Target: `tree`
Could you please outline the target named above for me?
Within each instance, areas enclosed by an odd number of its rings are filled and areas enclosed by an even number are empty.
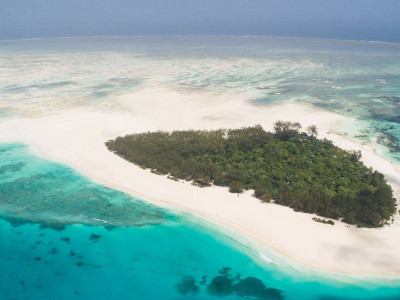
[[[362,155],[360,150],[354,151],[356,150],[350,150],[349,153],[351,156],[351,161],[356,162],[360,160]]]
[[[309,125],[311,126],[307,127],[307,133],[312,137],[317,136],[318,134],[317,127],[314,125]]]
[[[192,181],[197,185],[205,186],[214,185],[228,187],[232,193],[240,193],[244,189],[253,189],[257,198],[267,203],[272,196],[276,203],[289,206],[296,210],[315,213],[329,218],[342,218],[346,222],[363,226],[382,226],[390,221],[396,210],[396,201],[393,197],[393,192],[382,174],[366,167],[360,160],[361,152],[342,150],[326,139],[320,140],[313,137],[318,133],[316,127],[312,125],[307,128],[311,137],[305,132],[299,133],[300,123],[278,121],[274,124],[276,133],[265,132],[260,126],[246,127],[239,129],[223,129],[215,131],[198,131],[150,132],[119,137],[106,143],[107,147],[116,154],[144,168],[150,169],[157,174],[168,174],[172,177]]]
[[[267,185],[264,181],[260,181],[257,185],[254,190],[255,194],[256,197],[261,200],[265,202],[269,202],[271,201],[271,197],[267,189]]]
[[[274,127],[275,135],[279,140],[286,141],[295,136],[298,134],[301,127],[300,123],[296,122],[287,122],[279,120],[280,121],[278,121],[274,123]]]
[[[229,192],[234,193],[238,193],[238,194],[242,192],[244,187],[242,183],[238,181],[234,181],[230,183],[229,188]]]

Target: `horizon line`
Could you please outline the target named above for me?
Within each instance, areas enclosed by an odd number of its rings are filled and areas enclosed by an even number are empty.
[[[362,44],[371,44],[378,45],[383,44],[389,46],[389,45],[396,46],[400,46],[400,42],[375,41],[371,40],[361,40],[345,39],[327,38],[311,37],[289,36],[258,35],[237,35],[215,34],[198,34],[200,35],[192,34],[168,34],[164,35],[88,35],[66,36],[42,37],[21,38],[11,39],[0,39],[0,42],[24,41],[37,40],[64,39],[68,39],[99,38],[167,38],[180,37],[184,38],[193,37],[214,37],[237,38],[268,38],[283,39],[294,40],[315,41],[334,42]]]

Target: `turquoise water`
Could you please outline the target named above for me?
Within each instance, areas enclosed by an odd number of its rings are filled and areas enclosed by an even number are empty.
[[[28,151],[26,146],[20,145],[8,145],[0,148],[1,159],[0,164],[0,194],[1,198],[0,213],[16,223],[20,219],[48,225],[71,224],[77,223],[96,226],[101,225],[112,228],[116,226],[140,226],[150,224],[159,224],[165,217],[161,210],[142,201],[134,200],[128,195],[95,184],[89,181],[85,181],[73,170],[34,156]]]
[[[2,144],[0,148],[0,276],[0,299],[227,299],[400,299],[400,282],[369,279],[360,279],[316,272],[290,265],[272,254],[268,254],[275,263],[263,263],[253,248],[248,248],[193,217],[158,208],[123,193],[100,186],[67,167],[35,156],[27,146],[18,144]]]
[[[273,253],[263,250],[275,263],[264,263],[254,247],[247,247],[223,234],[222,230],[198,220],[192,216],[164,210],[120,192],[96,184],[70,168],[35,156],[27,146],[15,144],[0,145],[0,295],[0,299],[220,299],[383,299],[400,299],[400,281],[345,277],[340,275],[321,273],[287,263]],[[0,121],[21,117],[47,115],[69,108],[119,111],[127,109],[114,99],[144,87],[191,91],[202,91],[238,96],[260,105],[276,102],[293,102],[311,105],[354,118],[357,126],[336,129],[351,138],[370,144],[395,164],[400,164],[400,44],[391,44],[252,37],[116,37],[112,38],[77,38],[0,41]]]
[[[273,102],[292,102],[316,106],[357,119],[355,127],[342,129],[341,133],[377,148],[378,152],[396,164],[400,164],[400,44],[258,37],[94,37],[90,38],[70,38],[0,41],[0,119],[31,115],[38,115],[73,107],[93,107],[97,109],[116,110],[127,109],[116,102],[117,97],[144,87],[156,88],[165,87],[175,90],[208,91],[225,94],[240,95],[251,102],[266,104]]]

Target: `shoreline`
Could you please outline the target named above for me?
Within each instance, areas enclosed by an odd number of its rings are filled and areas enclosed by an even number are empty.
[[[397,215],[395,224],[377,229],[359,229],[335,220],[335,226],[318,223],[311,219],[316,215],[296,212],[287,207],[274,204],[264,204],[247,192],[239,195],[228,193],[226,188],[217,187],[201,188],[193,186],[187,182],[176,182],[150,172],[128,162],[109,151],[104,144],[107,140],[129,133],[158,130],[231,128],[260,124],[265,130],[271,130],[274,120],[299,121],[304,128],[312,124],[316,124],[320,132],[318,137],[333,140],[334,144],[345,149],[362,150],[362,159],[366,164],[385,174],[398,200],[400,188],[400,168],[376,154],[370,146],[361,144],[334,133],[327,133],[349,119],[332,113],[297,104],[274,104],[261,107],[240,99],[227,102],[225,98],[214,97],[204,103],[193,94],[181,96],[178,92],[145,90],[139,93],[122,97],[119,101],[125,109],[125,113],[111,112],[107,113],[91,110],[73,110],[53,115],[36,118],[12,119],[0,123],[0,142],[25,142],[38,155],[70,166],[82,174],[103,185],[126,192],[143,200],[162,207],[191,214],[221,228],[226,227],[229,236],[235,239],[237,234],[244,237],[245,244],[254,242],[294,265],[304,266],[313,270],[351,275],[394,279],[400,277],[400,228]]]

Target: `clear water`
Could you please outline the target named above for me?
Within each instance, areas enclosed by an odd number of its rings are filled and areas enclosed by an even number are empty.
[[[114,299],[218,299],[220,295],[227,299],[261,299],[260,291],[275,293],[267,288],[281,290],[285,299],[400,299],[400,281],[346,277],[342,275],[321,273],[290,264],[265,250],[275,264],[263,262],[254,247],[248,248],[223,234],[221,228],[215,228],[192,217],[161,209],[119,192],[98,185],[69,168],[37,157],[25,145],[7,144],[0,147],[0,299]],[[388,44],[244,37],[166,37],[161,38],[80,38],[0,41],[0,121],[17,117],[46,115],[68,108],[88,107],[108,111],[124,109],[115,100],[117,96],[146,87],[166,87],[178,90],[202,90],[242,96],[254,103],[293,102],[315,105],[356,119],[355,126],[345,132],[348,136],[375,146],[380,153],[400,165],[400,45]],[[236,290],[229,284],[238,272],[243,280],[235,279]],[[211,282],[218,275],[218,294]],[[231,268],[227,275],[219,274],[221,268]]]
[[[115,101],[116,96],[144,87],[166,87],[175,89],[204,90],[227,94],[241,95],[247,99],[258,103],[285,102],[306,103],[355,118],[358,125],[341,133],[372,145],[383,155],[395,163],[400,164],[400,44],[392,44],[365,42],[350,42],[254,37],[100,37],[96,38],[69,38],[8,41],[0,41],[0,118],[47,113],[64,108],[80,106],[94,106],[106,109],[121,109]]]
[[[27,146],[16,144],[0,145],[0,166],[1,170],[0,199],[0,299],[212,299],[324,299],[400,299],[400,283],[396,281],[353,278],[330,274],[318,273],[307,269],[294,267],[271,255],[275,263],[263,263],[256,252],[188,215],[181,215],[149,205],[120,192],[106,189],[94,183],[67,167],[38,157],[31,153]],[[229,279],[235,279],[235,284],[241,281],[241,289],[232,289]],[[260,297],[260,281],[262,291],[270,293]],[[225,275],[221,274],[224,268],[230,268]],[[108,223],[100,223],[93,218],[104,220]],[[76,218],[78,210],[82,217]],[[109,208],[113,214],[106,213]]]
[[[27,147],[22,145],[9,145],[0,148],[0,175],[0,194],[1,198],[0,211],[2,215],[8,217],[10,221],[17,222],[21,219],[56,227],[62,224],[72,224],[77,223],[96,226],[101,225],[112,228],[116,226],[138,226],[161,223],[165,217],[161,210],[145,202],[134,200],[124,193],[115,191],[82,179],[76,172],[71,169],[34,156],[27,151]]]

